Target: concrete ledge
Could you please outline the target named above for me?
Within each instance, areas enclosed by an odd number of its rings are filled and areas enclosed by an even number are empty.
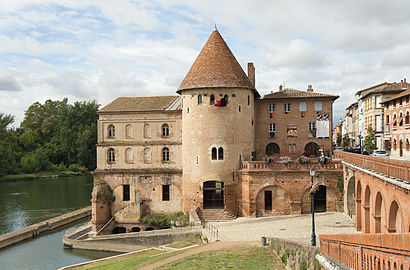
[[[0,249],[17,243],[23,241],[27,239],[35,238],[39,236],[44,233],[50,232],[58,228],[71,223],[82,219],[91,216],[91,206],[85,208],[74,211],[42,222],[31,225],[25,228],[1,235],[0,236]]]
[[[330,260],[325,256],[317,253],[315,257],[322,267],[326,270],[343,270],[352,269],[339,263],[337,264],[333,261]]]
[[[75,239],[70,239],[71,235],[67,233],[63,238],[63,246],[66,248],[70,248],[92,250],[122,252],[128,252],[149,247],[169,244],[174,242],[183,241],[189,238],[195,238],[195,235],[200,234],[201,230],[200,226],[194,226],[192,227],[180,228],[159,230],[143,232],[139,232],[120,234],[111,235],[91,236],[85,239],[82,237]],[[76,233],[75,231],[71,231],[71,233]]]

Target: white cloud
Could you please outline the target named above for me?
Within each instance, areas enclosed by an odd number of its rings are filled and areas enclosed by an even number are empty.
[[[291,40],[287,47],[279,49],[275,54],[268,54],[267,57],[268,65],[279,68],[280,67],[307,68],[314,68],[325,67],[326,63],[325,57],[314,48],[311,44],[304,40],[299,39]]]

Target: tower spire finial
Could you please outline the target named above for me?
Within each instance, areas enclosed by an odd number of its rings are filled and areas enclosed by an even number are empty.
[[[215,27],[214,30],[217,31],[218,31],[216,24],[215,23]]]

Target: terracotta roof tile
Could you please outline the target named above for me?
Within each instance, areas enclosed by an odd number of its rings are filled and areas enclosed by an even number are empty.
[[[408,89],[394,96],[382,101],[381,104],[382,102],[382,104],[396,99],[410,95],[410,89]]]
[[[146,96],[142,97],[120,97],[116,99],[102,108],[99,112],[104,112],[127,111],[141,112],[148,111],[161,111],[165,110],[172,105],[173,105],[171,110],[181,110],[180,105],[175,106],[175,102],[181,98],[178,96]]]
[[[327,97],[331,98],[334,100],[338,98],[340,96],[335,95],[319,93],[314,92],[304,91],[288,88],[287,88],[280,91],[271,93],[263,96],[265,97],[262,98],[270,99],[274,99],[293,98],[308,98]]]
[[[215,29],[212,33],[182,82],[177,91],[179,93],[183,90],[202,88],[226,87],[233,88],[247,88],[255,91],[257,96],[259,96],[254,86],[245,73],[231,51],[218,31]]]

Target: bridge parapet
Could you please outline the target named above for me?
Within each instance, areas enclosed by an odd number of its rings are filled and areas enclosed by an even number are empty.
[[[387,176],[408,181],[410,180],[410,162],[383,158],[377,157],[368,156],[336,150],[334,152],[335,158],[339,159],[352,164],[383,174]]]
[[[387,234],[351,234],[329,235],[320,235],[320,252],[344,264],[353,269],[409,269],[410,265],[410,233],[391,233]]]

